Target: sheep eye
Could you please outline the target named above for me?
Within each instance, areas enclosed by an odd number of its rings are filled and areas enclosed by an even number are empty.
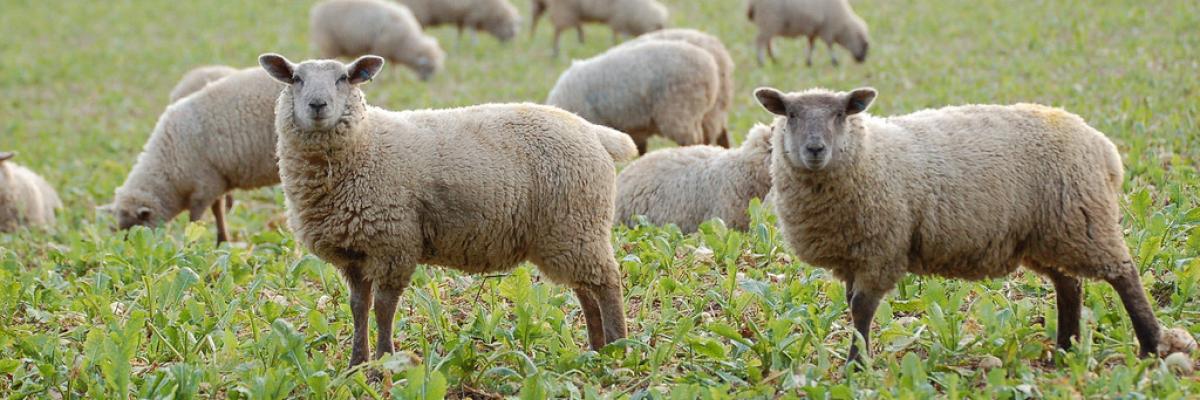
[[[298,76],[294,76],[292,79],[295,84],[301,84],[303,83],[302,79]]]
[[[348,81],[348,77],[347,75],[343,75],[338,79],[338,83],[344,83]]]

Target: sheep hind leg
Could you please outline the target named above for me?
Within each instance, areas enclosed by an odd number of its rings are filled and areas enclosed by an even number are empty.
[[[1057,346],[1065,351],[1069,351],[1072,346],[1072,340],[1079,341],[1080,333],[1082,305],[1082,281],[1075,277],[1067,275],[1053,268],[1046,267],[1028,260],[1026,264],[1032,269],[1050,279],[1055,289],[1058,316]]]
[[[581,306],[585,321],[589,339],[589,344],[593,350],[598,350],[606,344],[605,335],[603,328],[603,321],[601,309],[590,289],[582,287],[573,289]]]
[[[369,354],[369,346],[368,339],[369,329],[368,312],[371,307],[372,299],[372,282],[362,273],[360,265],[352,264],[342,269],[350,291],[350,306],[353,318],[354,332],[352,342],[352,353],[349,366],[353,367],[368,360]]]
[[[228,242],[229,238],[226,224],[225,215],[226,208],[224,204],[225,197],[221,196],[214,201],[211,207],[211,210],[214,216],[217,232],[217,245],[219,246],[221,243]]]
[[[832,41],[825,41],[828,50],[830,55],[832,65],[836,67],[839,63],[836,57],[836,53]]]
[[[876,312],[883,293],[864,290],[860,287],[854,289],[852,293],[847,294],[851,297],[849,301],[851,318],[857,334],[861,339],[863,345],[861,352],[858,346],[859,339],[855,338],[851,345],[847,359],[847,364],[854,364],[855,368],[862,367],[862,353],[869,354],[870,344],[870,331],[873,317]],[[853,288],[854,284],[848,284],[847,289]]]
[[[1157,351],[1160,332],[1158,323],[1143,288],[1137,270],[1129,260],[1122,262],[1122,271],[1104,279],[1115,289],[1120,297],[1124,307],[1129,315],[1140,345],[1139,356],[1146,357]]]
[[[815,36],[808,36],[808,42],[809,46],[808,47],[806,57],[806,66],[809,67],[813,66],[812,57],[814,52],[815,44]]]
[[[599,308],[604,339],[602,346],[626,337],[627,331],[623,303],[622,288],[620,284],[607,284],[605,285],[586,285],[587,289],[595,296],[595,300]],[[599,350],[594,343],[592,348]],[[589,333],[592,329],[589,325]],[[615,260],[613,266],[615,270]]]

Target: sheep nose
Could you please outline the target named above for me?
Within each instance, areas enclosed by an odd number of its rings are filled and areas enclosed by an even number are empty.
[[[805,147],[806,152],[813,157],[817,157],[821,156],[826,149],[824,145],[809,145]]]
[[[323,108],[327,106],[327,103],[324,101],[314,101],[309,103],[310,108],[315,112],[319,113]]]

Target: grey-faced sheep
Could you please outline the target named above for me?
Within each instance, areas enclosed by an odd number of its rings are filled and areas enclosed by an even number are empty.
[[[863,62],[867,56],[869,41],[866,23],[852,10],[847,0],[749,0],[748,17],[759,29],[755,44],[758,64],[763,65],[763,50],[775,61],[771,44],[772,38],[779,36],[786,37],[807,36],[809,44],[805,65],[812,66],[812,56],[815,40],[819,38],[827,45],[833,65],[838,65],[832,44],[839,44],[849,50],[857,62]]]
[[[1019,265],[1045,276],[1054,284],[1058,305],[1057,346],[1067,350],[1079,335],[1083,277],[1103,279],[1116,289],[1132,321],[1143,355],[1157,350],[1159,328],[1122,235],[1118,205],[1123,175],[1120,157],[1111,141],[1077,116],[1056,108],[1030,104],[958,106],[882,119],[864,114],[877,92],[869,88],[837,93],[819,89],[787,94],[767,87],[756,90],[757,101],[777,117],[773,142],[772,175],[775,205],[786,241],[801,261],[827,269],[846,283],[852,321],[868,350],[870,324],[881,297],[907,273],[974,279],[1002,277],[1013,272]],[[849,360],[859,359],[857,343],[850,348]]]
[[[236,73],[211,84],[205,89],[168,106],[159,119],[150,137],[123,185],[117,189],[113,203],[100,208],[113,214],[122,230],[136,225],[157,226],[172,219],[183,211],[188,211],[192,221],[199,220],[209,208],[213,211],[218,232],[218,243],[228,240],[222,197],[231,190],[259,188],[279,184],[278,169],[275,156],[274,102],[283,87],[259,68],[251,68]]]
[[[39,227],[53,225],[55,221],[55,210],[63,206],[55,190],[41,177],[28,169],[10,161],[15,155],[11,152],[0,152],[0,232],[11,232],[22,226],[30,226]]]
[[[382,56],[394,62],[405,65],[415,71],[421,80],[428,80],[441,69],[445,56],[436,39],[423,33],[421,25],[407,7],[393,2],[381,0],[327,0],[313,6],[310,14],[311,40],[319,53],[323,58],[354,57],[370,54]]]
[[[747,230],[751,221],[746,209],[752,198],[763,198],[771,188],[770,166],[771,150],[771,128],[756,124],[750,131],[742,145],[735,149],[723,149],[713,146],[691,146],[659,150],[646,154],[623,169],[617,179],[616,222],[632,223],[634,215],[643,215],[652,223],[658,225],[673,223],[686,233],[695,232],[702,222],[719,217],[732,229]]]
[[[647,40],[642,42],[619,46],[588,60],[576,61],[562,74],[548,96],[547,104],[573,112],[591,122],[611,127],[629,134],[637,145],[640,153],[645,153],[649,136],[659,134],[681,145],[705,144],[708,137],[717,137],[719,133],[705,132],[705,128],[713,129],[718,126],[724,126],[723,122],[706,123],[706,119],[714,116],[713,110],[720,91],[720,80],[716,63],[711,55],[702,48],[681,41]]]
[[[705,117],[705,125],[704,130],[707,135],[716,135],[707,137],[706,143],[730,148],[730,140],[727,129],[727,116],[732,103],[734,88],[734,79],[733,74],[735,65],[726,48],[719,38],[693,29],[675,28],[677,29],[666,29],[650,32],[642,35],[629,43],[635,43],[645,40],[679,40],[695,45],[709,52],[713,57],[717,64],[720,81],[720,89],[714,106]]]
[[[621,33],[636,36],[665,27],[668,14],[667,8],[655,0],[541,0],[533,0],[533,24],[530,32],[536,27],[537,20],[543,9],[554,27],[553,54],[557,56],[559,52],[559,39],[562,32],[575,27],[581,43],[583,39],[582,23],[605,23],[613,29],[614,42]]]
[[[368,55],[347,66],[333,60],[307,61],[296,66],[279,55],[265,54],[259,63],[276,79],[289,85],[280,95],[276,109],[279,164],[287,204],[288,222],[299,242],[341,271],[350,289],[355,330],[351,366],[368,359],[367,314],[372,297],[378,330],[376,356],[393,351],[391,331],[397,301],[418,263],[445,266],[477,274],[511,269],[524,259],[536,264],[548,279],[572,287],[582,306],[592,349],[626,336],[621,278],[610,241],[615,185],[614,159],[631,159],[637,151],[627,136],[552,107],[529,104],[496,104],[454,109],[393,112],[367,105],[359,88],[382,68],[383,59]]]
[[[169,102],[173,103],[185,97],[202,89],[208,84],[237,72],[239,70],[230,66],[218,65],[209,65],[195,68],[186,73],[169,93]]]
[[[517,9],[506,0],[399,0],[410,9],[415,17],[424,28],[446,24],[456,25],[460,38],[464,28],[488,32],[501,41],[506,41],[514,37],[519,23]]]

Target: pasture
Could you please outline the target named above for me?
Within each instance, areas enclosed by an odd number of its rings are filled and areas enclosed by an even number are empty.
[[[669,227],[616,228],[612,237],[624,275],[629,339],[590,352],[579,306],[569,289],[547,282],[526,264],[504,276],[473,276],[438,268],[422,268],[401,298],[395,329],[396,355],[367,365],[390,374],[374,381],[361,369],[347,370],[352,328],[347,291],[335,269],[299,247],[283,222],[284,196],[279,188],[234,193],[238,203],[228,217],[233,243],[215,248],[212,217],[190,225],[183,216],[160,228],[113,232],[112,219],[93,210],[111,200],[167,103],[167,93],[182,73],[203,63],[253,67],[259,54],[271,51],[297,61],[314,56],[308,40],[308,1],[0,1],[0,147],[51,182],[66,202],[55,227],[0,235],[0,396],[12,398],[498,398],[930,398],[1189,397],[1200,391],[1200,378],[1172,373],[1159,358],[1139,359],[1133,330],[1115,292],[1103,282],[1085,282],[1083,342],[1070,352],[1055,351],[1056,314],[1052,285],[1031,272],[977,283],[911,275],[886,299],[876,317],[871,359],[863,372],[847,372],[844,361],[852,335],[843,286],[826,271],[798,262],[787,252],[770,210],[753,205],[755,224],[749,232],[734,232],[713,221],[691,236]],[[871,27],[871,51],[863,65],[838,48],[840,67],[831,66],[825,46],[819,45],[811,68],[803,66],[804,40],[775,39],[779,63],[759,67],[754,62],[753,27],[740,0],[663,0],[671,11],[670,26],[701,29],[722,38],[736,62],[736,93],[729,124],[738,142],[752,124],[772,120],[750,95],[757,85],[796,90],[816,86],[842,90],[871,85],[880,91],[870,113],[885,116],[952,104],[1034,102],[1057,106],[1078,114],[1117,143],[1127,168],[1122,209],[1126,238],[1162,326],[1200,330],[1200,1],[1176,0],[915,1],[856,0],[852,5]],[[457,41],[453,27],[430,29],[447,53],[446,68],[427,83],[392,63],[364,91],[369,103],[389,109],[440,108],[490,102],[542,101],[571,58],[589,58],[612,45],[609,28],[589,24],[584,45],[564,33],[560,58],[551,58],[549,23],[528,38],[528,0],[512,0],[526,18],[515,40],[504,44],[485,34]],[[1000,368],[978,368],[986,355],[1000,359]]]

